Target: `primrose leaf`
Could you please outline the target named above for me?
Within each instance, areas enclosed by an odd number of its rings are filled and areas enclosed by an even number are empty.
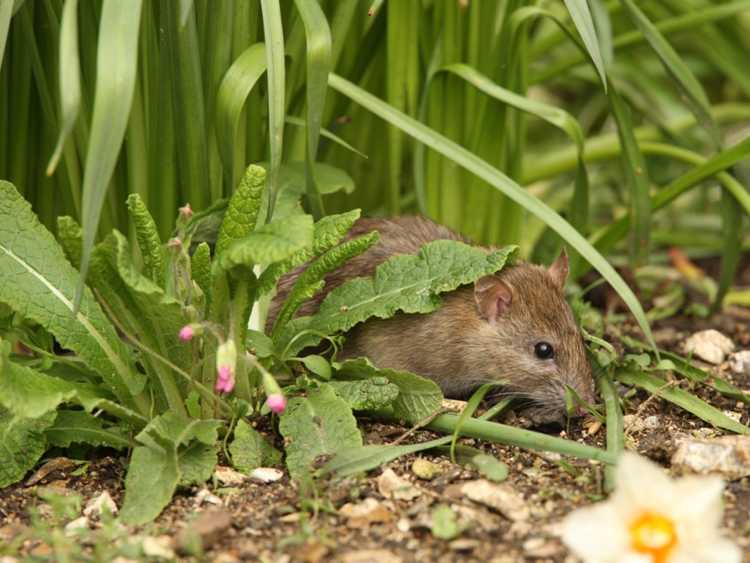
[[[300,251],[287,260],[270,266],[264,271],[259,280],[259,293],[264,294],[274,289],[276,284],[283,274],[303,264],[309,260],[329,250],[341,242],[360,216],[361,210],[355,209],[345,213],[325,216],[314,224],[312,247]]]
[[[310,354],[300,359],[307,369],[321,378],[327,380],[331,380],[331,367],[329,361],[325,358],[319,355]]]
[[[335,454],[348,449],[362,447],[362,438],[351,410],[343,399],[339,398],[330,385],[324,384],[317,389],[309,390],[307,397],[295,397],[289,400],[286,411],[281,417],[279,429],[288,444],[286,448],[286,463],[292,478],[304,484],[309,484],[310,474],[315,461],[319,456]]]
[[[216,244],[216,254],[220,255],[229,248],[232,243],[250,235],[255,229],[262,197],[265,186],[266,172],[263,167],[251,164],[246,170],[238,187],[230,200],[220,228]]]
[[[45,433],[48,441],[51,446],[66,448],[73,443],[84,443],[95,446],[104,447],[109,447],[122,450],[131,447],[132,443],[128,435],[115,426],[106,428],[102,419],[82,411],[60,410],[57,414],[54,423]]]
[[[124,345],[88,289],[83,292],[79,311],[73,315],[73,301],[79,277],[50,233],[41,225],[30,206],[9,182],[0,181],[0,301],[7,304],[24,317],[38,323],[55,336],[62,347],[74,351],[86,364],[100,375],[122,403],[129,404],[131,394],[139,393],[144,381],[129,367]]]
[[[308,215],[293,215],[264,225],[241,239],[235,240],[218,257],[221,267],[227,270],[240,265],[251,267],[256,264],[270,264],[288,259],[298,252],[312,245],[313,229],[312,217]]]
[[[278,339],[278,349],[285,349],[291,340],[302,331],[309,331],[302,337],[296,339],[288,351],[293,354],[320,341],[321,336],[346,331],[371,317],[387,318],[399,311],[410,313],[428,313],[437,309],[441,302],[438,294],[475,281],[481,277],[501,270],[515,255],[517,246],[510,246],[490,251],[453,240],[437,240],[425,244],[416,255],[397,255],[378,266],[373,277],[352,279],[331,291],[321,304],[319,310],[315,315],[295,318],[285,326]]]
[[[229,447],[233,465],[236,469],[247,474],[257,467],[277,465],[281,460],[281,453],[267,442],[263,436],[244,421],[240,419],[234,431],[234,438]]]
[[[80,264],[82,249],[82,229],[78,223],[71,217],[67,216],[59,216],[57,219],[57,226],[58,240],[67,258],[74,267],[78,268]]]
[[[50,412],[38,418],[27,418],[15,416],[9,411],[0,408],[0,489],[18,481],[32,468],[47,449],[47,444],[44,432],[55,421],[55,412]]]
[[[205,242],[201,242],[196,248],[191,257],[191,277],[198,285],[208,300],[210,298],[211,282],[211,255],[209,245]]]
[[[185,485],[205,483],[211,476],[217,463],[217,450],[215,445],[209,445],[195,440],[180,451],[179,456],[180,484]]]
[[[478,454],[471,459],[471,463],[475,466],[481,475],[492,481],[498,482],[503,481],[507,478],[509,470],[507,465],[493,456],[486,454]]]
[[[365,357],[351,360],[347,360],[340,365],[336,375],[337,379],[364,380],[380,377],[384,377],[399,389],[399,393],[393,404],[393,410],[396,417],[410,423],[416,423],[424,420],[438,411],[442,405],[443,395],[438,385],[433,381],[405,371],[375,368]]]
[[[390,383],[386,377],[376,377],[368,379],[356,381],[333,381],[329,383],[334,389],[337,395],[346,401],[353,410],[376,410],[390,405],[395,401],[399,394],[399,387],[394,384]]]
[[[460,535],[464,528],[458,521],[456,513],[447,505],[441,503],[432,513],[432,517],[431,532],[435,537],[446,540],[451,540]]]
[[[164,280],[162,243],[154,220],[140,196],[135,193],[128,195],[127,202],[128,210],[135,229],[136,237],[143,261],[143,271],[145,276],[160,286],[163,286]]]
[[[355,187],[353,179],[342,169],[323,163],[315,162],[312,167],[316,185],[320,194],[330,194],[339,191],[343,191],[348,194],[353,192]],[[283,164],[280,169],[279,190],[287,190],[300,196],[306,192],[305,181],[306,174],[304,161],[294,161]]]

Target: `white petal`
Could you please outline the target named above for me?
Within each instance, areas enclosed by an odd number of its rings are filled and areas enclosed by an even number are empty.
[[[646,459],[632,452],[624,452],[621,456],[617,466],[616,481],[616,489],[611,499],[615,504],[620,515],[626,525],[646,510],[660,512],[672,504],[675,497],[674,484],[661,467]]]
[[[628,540],[623,523],[612,505],[606,501],[598,504],[573,511],[562,521],[562,540],[572,551],[587,563],[620,563],[628,549]]]
[[[674,490],[675,496],[670,506],[669,512],[678,524],[682,537],[688,538],[700,544],[703,538],[715,536],[720,525],[723,510],[722,495],[724,484],[720,478],[713,476],[707,477],[688,477],[678,480],[675,484]]]
[[[728,540],[721,538],[717,538],[711,542],[707,542],[699,545],[695,544],[688,546],[680,546],[670,559],[669,563],[740,563],[742,559],[742,553],[738,547]]]

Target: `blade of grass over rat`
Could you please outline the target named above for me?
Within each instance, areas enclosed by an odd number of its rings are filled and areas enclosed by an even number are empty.
[[[623,415],[618,396],[613,382],[609,373],[602,373],[598,379],[600,393],[604,401],[606,413],[607,451],[617,458],[624,449],[624,430]],[[611,491],[614,487],[614,475],[613,466],[609,466],[605,468],[605,488]]]
[[[243,108],[249,95],[266,69],[266,49],[264,43],[257,43],[247,48],[231,65],[225,74],[220,84],[216,100],[216,134],[224,171],[225,193],[231,194],[238,183],[244,169],[244,162],[235,162],[235,141],[243,112]]]
[[[621,0],[632,20],[656,53],[667,72],[672,78],[682,92],[689,107],[698,120],[711,136],[715,145],[719,145],[718,132],[710,113],[708,99],[700,83],[695,77],[690,69],[658,30],[632,0]]]
[[[81,100],[81,85],[78,44],[78,0],[69,0],[64,4],[60,40],[59,71],[59,86],[61,105],[62,122],[57,144],[46,171],[47,176],[51,176],[54,172],[62,152],[65,143],[75,123],[79,112]],[[0,61],[2,51],[0,48]]]
[[[268,90],[268,121],[270,153],[267,183],[269,192],[267,222],[271,220],[277,195],[279,180],[279,172],[282,158],[285,110],[285,77],[284,54],[284,40],[280,6],[278,0],[261,0],[263,25],[266,47],[266,55]]]
[[[625,175],[629,184],[630,200],[630,212],[632,229],[631,258],[634,265],[645,263],[648,257],[650,245],[651,205],[649,194],[649,183],[644,159],[638,146],[634,133],[629,108],[614,87],[610,85],[608,96],[613,115],[617,125],[618,135],[622,149],[621,157]]]
[[[80,303],[91,254],[106,192],[114,171],[127,126],[135,85],[137,62],[138,31],[142,4],[141,0],[124,3],[117,0],[105,0],[102,5],[97,52],[97,75],[92,121],[84,174],[82,213],[83,241],[81,265],[81,278],[75,295],[74,308],[76,312]]]
[[[307,114],[306,141],[306,200],[309,209],[315,219],[320,219],[324,214],[323,202],[314,178],[313,167],[316,158],[328,83],[328,75],[331,69],[331,34],[327,19],[317,0],[295,0],[295,4],[299,12],[305,27],[307,72],[306,87],[306,110]]]
[[[493,383],[488,383],[483,385],[473,393],[466,405],[460,414],[451,438],[450,449],[450,454],[451,460],[455,463],[456,458],[455,453],[456,444],[463,425],[467,419],[471,418],[481,402],[492,387],[499,384]]]
[[[13,0],[0,0],[0,67],[2,65],[4,54],[10,23],[13,13],[13,7],[14,3]]]
[[[750,428],[729,417],[714,407],[692,394],[682,389],[674,387],[673,383],[653,375],[631,371],[621,370],[615,374],[616,379],[624,384],[638,386],[651,393],[678,406],[715,426],[740,434],[746,435],[750,434]]]
[[[637,298],[625,282],[608,262],[593,246],[556,212],[488,163],[469,151],[426,126],[396,110],[381,100],[335,74],[329,76],[329,84],[336,90],[402,130],[408,134],[481,178],[547,224],[575,249],[608,281],[630,309],[649,342],[653,344],[653,338],[643,310]]]
[[[586,0],[565,0],[565,4],[573,22],[580,35],[599,76],[606,93],[608,87],[607,82],[606,70],[600,48],[599,41],[591,14]]]

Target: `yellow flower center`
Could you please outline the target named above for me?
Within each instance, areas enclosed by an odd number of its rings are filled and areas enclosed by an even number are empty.
[[[665,563],[677,542],[677,536],[673,522],[661,514],[646,512],[632,522],[629,529],[632,549],[640,553],[651,555],[652,563]]]

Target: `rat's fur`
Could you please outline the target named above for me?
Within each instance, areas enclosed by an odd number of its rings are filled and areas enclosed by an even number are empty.
[[[567,258],[563,256],[549,268],[523,263],[506,267],[498,274],[442,295],[443,304],[437,311],[425,315],[400,313],[388,320],[371,319],[349,331],[341,358],[367,356],[376,366],[410,371],[437,381],[447,397],[464,398],[484,382],[506,381],[506,391],[532,401],[532,409],[528,413],[538,422],[559,419],[565,409],[565,384],[570,385],[587,401],[594,401],[593,379],[579,330],[563,294],[563,287],[567,270]],[[466,240],[455,233],[422,217],[399,217],[390,219],[359,219],[349,235],[350,239],[376,229],[380,234],[380,242],[327,277],[324,290],[301,308],[298,314],[307,315],[314,313],[322,300],[331,290],[354,277],[371,276],[379,264],[396,254],[416,254],[424,243],[439,239]],[[289,291],[305,265],[281,279],[269,316],[269,327]],[[554,359],[541,360],[534,355],[534,344],[543,341],[551,343],[555,350]]]

